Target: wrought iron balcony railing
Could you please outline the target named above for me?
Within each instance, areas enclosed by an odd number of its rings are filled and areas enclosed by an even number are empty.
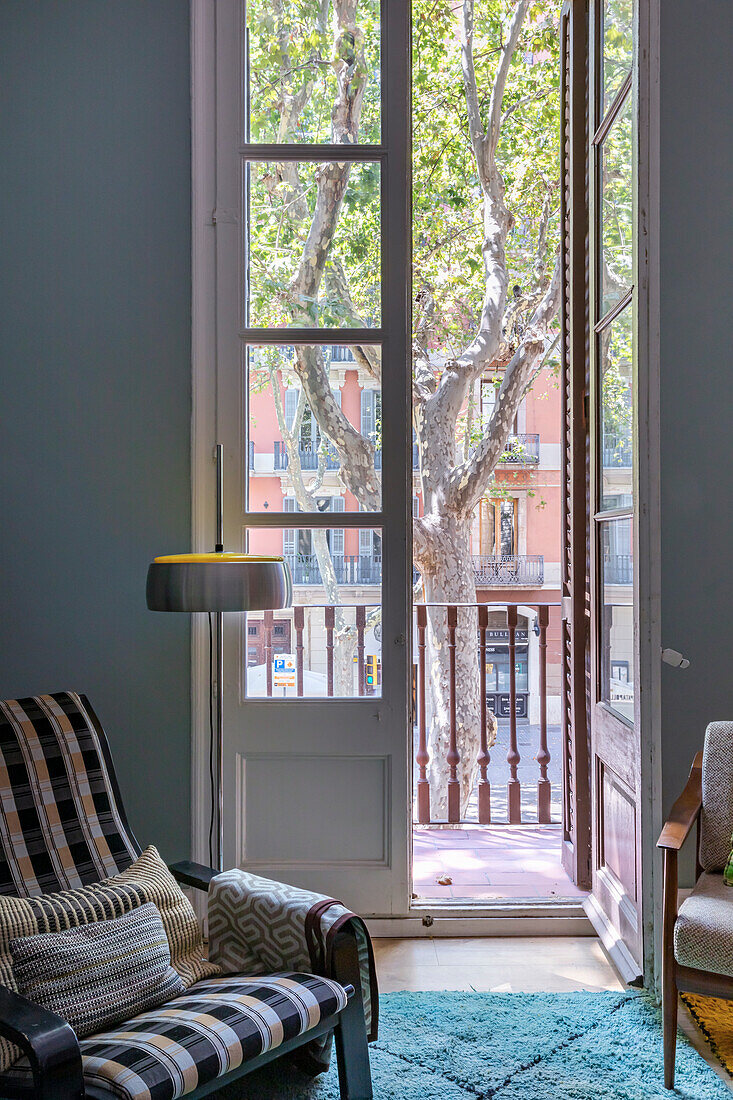
[[[321,444],[301,443],[298,448],[298,452],[301,468],[306,471],[317,470],[319,466],[319,453],[321,448]],[[274,444],[274,471],[285,471],[288,467],[288,454],[284,443],[277,440]],[[327,444],[325,448],[325,469],[330,470],[338,469],[340,465],[338,454],[331,445]]]
[[[618,554],[605,557],[603,563],[603,581],[608,584],[629,585],[633,584],[633,559],[632,555],[626,554]]]
[[[331,554],[331,558],[337,582],[346,585],[381,585],[382,573],[381,554],[363,555],[337,555]],[[297,585],[321,585],[322,579],[316,555],[292,554],[284,554],[285,560],[290,567],[293,583]]]
[[[632,442],[628,439],[624,439],[616,441],[606,438],[604,441],[605,444],[602,451],[603,466],[605,469],[614,468],[628,468],[632,466]]]
[[[540,456],[540,434],[522,434],[513,434],[508,437],[505,449],[500,460],[502,464],[538,464]]]
[[[498,585],[522,585],[539,586],[544,583],[544,557],[539,555],[473,556],[475,584],[480,587],[490,587]]]

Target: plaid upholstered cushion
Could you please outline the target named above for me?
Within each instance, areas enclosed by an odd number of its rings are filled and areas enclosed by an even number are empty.
[[[89,1035],[117,1022],[165,1003],[186,990],[183,981],[171,965],[170,949],[160,913],[151,901],[115,919],[101,921],[55,933],[47,933],[12,940],[10,946],[15,980],[22,995],[67,1020],[79,1036]]]
[[[9,944],[14,939],[44,932],[56,932],[117,917],[152,901],[159,910],[169,943],[172,964],[187,988],[202,979],[219,973],[219,968],[204,959],[201,929],[192,906],[152,845],[125,871],[102,882],[79,889],[27,898],[0,897],[0,984],[16,989]],[[4,1068],[20,1055],[18,1048],[4,1039],[0,1039],[0,1068]]]
[[[141,852],[129,831],[105,754],[106,742],[97,719],[86,697],[70,692],[0,702],[0,894],[23,897],[81,887],[125,870]]]
[[[267,977],[225,977],[198,983],[182,996],[163,1008],[141,1014],[123,1025],[81,1041],[85,1085],[92,1095],[113,1097],[119,1100],[174,1100],[239,1067],[243,1063],[307,1031],[345,1007],[347,998],[343,988],[334,981],[308,974],[286,973]],[[30,1080],[30,1072],[26,1058],[0,1076],[0,1096],[4,1084]]]

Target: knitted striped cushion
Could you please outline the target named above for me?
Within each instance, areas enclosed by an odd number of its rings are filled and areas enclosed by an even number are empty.
[[[118,917],[149,902],[153,902],[159,910],[169,943],[172,964],[187,989],[197,981],[220,973],[220,969],[204,959],[201,930],[192,907],[155,848],[151,846],[126,870],[101,882],[78,889],[26,898],[0,896],[0,984],[17,991],[9,943],[14,939],[76,927]],[[0,1037],[0,1070],[10,1065],[20,1054],[19,1047]]]
[[[159,911],[151,901],[120,917],[58,932],[14,939],[10,944],[15,979],[22,995],[68,1021],[81,1038],[136,1014],[159,1006],[186,990],[184,982],[171,965],[170,949]]]

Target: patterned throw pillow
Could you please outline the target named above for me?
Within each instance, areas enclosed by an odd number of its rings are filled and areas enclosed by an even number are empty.
[[[0,984],[17,991],[9,945],[13,939],[60,931],[118,917],[149,902],[153,902],[159,911],[169,943],[172,967],[180,976],[187,989],[197,981],[220,974],[220,968],[204,959],[201,928],[191,905],[155,848],[151,846],[125,871],[100,882],[83,888],[26,898],[0,896]],[[20,1048],[0,1037],[0,1072],[21,1056]]]
[[[186,989],[183,980],[172,967],[169,944],[159,911],[151,901],[117,918],[100,921],[67,930],[14,939],[10,944],[15,979],[20,993],[30,1000],[67,1020],[80,1038],[171,1000]]]

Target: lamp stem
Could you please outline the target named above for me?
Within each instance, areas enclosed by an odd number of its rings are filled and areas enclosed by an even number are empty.
[[[216,715],[217,763],[217,870],[223,871],[224,833],[224,802],[223,798],[224,776],[224,751],[223,738],[224,708],[224,644],[223,613],[218,611],[215,615],[216,675]]]
[[[223,521],[223,444],[217,443],[215,446],[216,470],[216,539],[215,552],[223,552],[224,546]]]
[[[224,825],[223,789],[224,783],[224,754],[223,735],[224,713],[224,645],[223,612],[217,612],[215,616],[216,627],[216,728],[217,750],[216,754],[217,772],[217,870],[223,871]],[[216,467],[216,552],[224,552],[223,516],[224,504],[223,481],[223,444],[217,443],[215,447]]]

